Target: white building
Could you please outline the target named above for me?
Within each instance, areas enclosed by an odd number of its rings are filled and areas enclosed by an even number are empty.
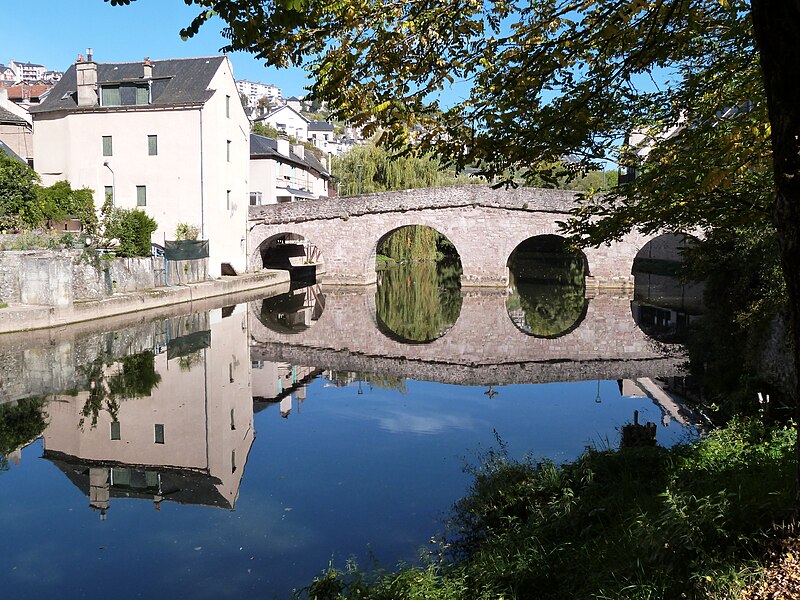
[[[10,59],[8,66],[14,73],[16,82],[32,82],[44,80],[48,70],[45,66],[38,64],[27,62],[18,62]]]
[[[276,140],[251,133],[250,140],[250,205],[274,204],[301,199],[316,199],[328,196],[331,176],[326,167],[322,165],[312,153],[306,150],[302,144],[291,146],[288,139],[282,138]]]
[[[274,107],[282,102],[282,93],[281,89],[274,85],[248,81],[249,80],[237,80],[236,85],[238,92],[246,96],[248,100],[248,105],[252,108],[256,108],[259,100],[266,97]]]
[[[296,110],[288,105],[284,105],[271,112],[264,117],[257,120],[278,129],[278,131],[294,138],[298,141],[306,141],[308,138],[308,126],[311,121]]]
[[[109,195],[117,207],[142,209],[157,221],[158,227],[151,240],[157,244],[174,237],[179,222],[199,226],[201,238],[210,240],[209,273],[218,276],[227,262],[237,273],[246,270],[246,230],[248,203],[249,122],[240,103],[229,60],[224,56],[124,63],[101,63],[80,60],[70,67],[42,104],[31,108],[34,122],[34,162],[45,186],[66,178],[74,188],[92,188],[98,209]]]
[[[16,75],[13,69],[6,65],[0,64],[0,81],[11,82],[16,82]]]

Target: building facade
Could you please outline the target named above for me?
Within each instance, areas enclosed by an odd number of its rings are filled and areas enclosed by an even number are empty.
[[[76,188],[87,187],[94,190],[95,206],[99,208],[109,197],[116,207],[145,210],[158,224],[151,241],[162,245],[165,239],[175,239],[176,225],[183,223],[199,227],[201,239],[210,240],[209,274],[219,276],[227,262],[237,273],[246,270],[246,230],[248,198],[249,122],[240,103],[230,63],[226,56],[210,57],[124,63],[99,63],[81,58],[70,67],[42,104],[31,108],[34,122],[35,164],[45,186],[66,178]]]
[[[302,144],[291,145],[286,138],[273,139],[251,133],[250,140],[250,206],[288,202],[294,200],[325,198],[329,195],[331,176],[328,171],[311,152],[307,151]]]

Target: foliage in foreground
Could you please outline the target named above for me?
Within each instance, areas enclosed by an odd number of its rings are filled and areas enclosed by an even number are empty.
[[[503,448],[487,453],[481,464],[471,470],[475,480],[469,494],[457,503],[438,557],[433,555],[420,567],[402,567],[392,573],[364,573],[351,564],[343,571],[332,566],[302,593],[317,600],[345,598],[729,598],[760,575],[757,558],[773,527],[791,514],[794,431],[790,428],[767,429],[757,421],[736,420],[694,445],[665,449],[656,447],[601,451],[589,450],[574,462],[563,465],[509,460]]]

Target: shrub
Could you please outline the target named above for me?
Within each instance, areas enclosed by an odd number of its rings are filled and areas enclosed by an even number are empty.
[[[197,240],[199,236],[200,231],[198,226],[186,223],[179,223],[176,225],[175,236],[176,240]]]
[[[118,244],[115,248],[115,253],[122,257],[150,256],[151,247],[151,235],[158,227],[156,221],[140,210],[135,209],[131,210],[115,208],[107,201],[103,208],[103,237],[106,244],[110,245],[111,240],[117,240]]]

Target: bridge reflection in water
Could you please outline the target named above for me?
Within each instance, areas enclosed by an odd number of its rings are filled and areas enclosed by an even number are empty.
[[[508,296],[505,290],[471,290],[462,294],[460,313],[455,323],[444,335],[425,344],[408,344],[383,332],[378,320],[375,302],[376,291],[374,287],[320,287],[313,296],[324,300],[324,308],[310,327],[289,334],[273,324],[275,318],[265,315],[263,301],[250,303],[251,325],[251,355],[254,360],[310,364],[339,371],[378,372],[411,379],[468,385],[492,385],[602,379],[618,379],[679,374],[686,359],[678,347],[665,345],[646,335],[636,324],[631,314],[631,297],[607,294],[589,297],[581,324],[558,338],[534,337],[519,329],[509,315],[506,305]]]

